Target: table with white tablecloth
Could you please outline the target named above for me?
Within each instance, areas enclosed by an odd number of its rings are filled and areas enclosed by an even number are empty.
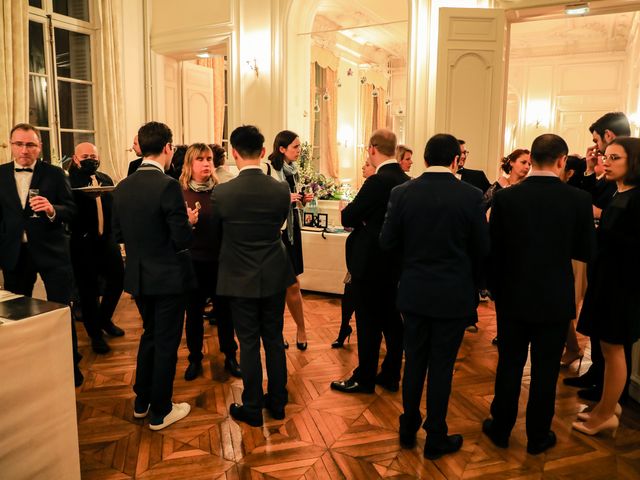
[[[71,339],[71,320],[69,307],[22,297],[5,299],[0,305],[0,355],[2,359],[0,371],[0,479],[60,479],[69,480],[80,479],[80,466]]]
[[[302,230],[302,237],[304,268],[304,273],[299,277],[302,289],[312,291],[337,294],[342,294],[344,290],[344,279],[347,271],[345,259],[345,243],[349,233],[331,233],[318,231]]]

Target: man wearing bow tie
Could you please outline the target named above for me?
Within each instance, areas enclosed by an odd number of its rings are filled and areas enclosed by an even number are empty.
[[[11,151],[13,162],[0,165],[0,267],[3,271],[5,290],[31,297],[36,278],[39,273],[45,285],[48,300],[65,304],[70,302],[72,274],[69,250],[69,238],[65,228],[77,211],[69,184],[62,169],[38,160],[42,146],[39,133],[31,124],[21,123],[13,127],[10,136]],[[74,325],[72,321],[73,344],[76,386],[82,383],[82,375],[77,366],[79,359]]]

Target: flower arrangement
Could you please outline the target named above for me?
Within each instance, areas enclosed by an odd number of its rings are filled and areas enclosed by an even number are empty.
[[[313,146],[307,142],[301,144],[301,151],[299,159],[299,167],[298,171],[300,184],[310,189],[310,193],[313,193],[318,200],[334,200],[349,199],[351,187],[347,184],[339,183],[335,178],[329,177],[317,172],[313,166],[312,161],[312,156]]]

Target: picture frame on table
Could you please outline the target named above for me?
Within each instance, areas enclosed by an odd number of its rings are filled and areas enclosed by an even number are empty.
[[[304,213],[303,224],[306,227],[316,227],[314,215],[313,213]]]
[[[328,226],[328,214],[324,213],[321,213],[317,214],[316,226],[320,228],[326,229]]]

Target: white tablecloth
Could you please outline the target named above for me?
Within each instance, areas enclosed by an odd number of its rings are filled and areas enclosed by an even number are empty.
[[[70,308],[62,308],[17,321],[4,320],[0,327],[0,353],[1,357],[0,378],[0,478],[15,480],[21,479],[66,480],[80,479],[80,467],[71,341]]]
[[[306,290],[338,294],[342,294],[344,290],[344,280],[347,270],[345,260],[345,244],[348,233],[324,234],[324,239],[321,232],[303,231],[302,236],[304,267],[304,273],[299,277],[302,289]]]

